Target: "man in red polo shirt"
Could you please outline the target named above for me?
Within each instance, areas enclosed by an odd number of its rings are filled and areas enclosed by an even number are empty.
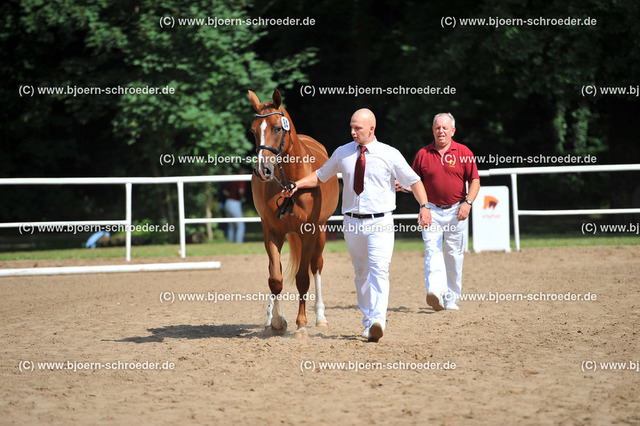
[[[432,225],[424,229],[422,234],[425,245],[425,282],[427,293],[427,304],[437,311],[445,309],[458,310],[457,304],[461,295],[463,257],[465,248],[465,233],[472,204],[476,197],[480,188],[480,180],[473,154],[466,146],[451,140],[456,130],[454,117],[448,113],[439,113],[434,117],[433,128],[434,142],[421,149],[417,154],[412,166],[423,182],[428,196],[432,219]],[[469,193],[465,188],[469,182]]]

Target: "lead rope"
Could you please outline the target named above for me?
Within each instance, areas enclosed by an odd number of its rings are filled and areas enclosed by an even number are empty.
[[[280,219],[287,213],[293,215],[293,211],[294,205],[293,196],[285,197],[281,195],[276,201],[276,204],[279,210],[278,217]],[[292,181],[287,183],[285,189],[289,192],[296,188],[296,183]],[[285,201],[280,202],[283,198]]]

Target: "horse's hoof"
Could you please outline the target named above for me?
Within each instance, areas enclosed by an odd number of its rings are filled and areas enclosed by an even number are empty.
[[[277,329],[271,328],[267,329],[265,329],[266,332],[273,336],[282,336],[286,333],[284,332],[286,331]]]
[[[317,327],[328,327],[328,322],[326,321],[317,321],[316,324]]]
[[[275,333],[281,334],[285,332],[287,328],[287,323],[286,321],[283,317],[281,321],[272,320],[271,326],[271,330]]]
[[[306,329],[302,328],[302,329],[297,330],[294,335],[295,338],[298,339],[308,339],[309,337],[309,335]]]

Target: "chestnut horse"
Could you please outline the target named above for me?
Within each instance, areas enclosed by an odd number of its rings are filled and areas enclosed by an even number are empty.
[[[307,337],[306,300],[310,282],[310,271],[314,278],[316,293],[316,326],[327,326],[321,291],[321,274],[323,267],[323,252],[325,241],[324,225],[336,209],[339,190],[337,176],[315,188],[300,190],[291,198],[282,197],[281,190],[291,186],[295,182],[321,167],[329,159],[325,147],[311,137],[297,133],[288,113],[281,105],[282,100],[280,92],[275,89],[271,101],[262,104],[253,92],[249,90],[249,99],[256,112],[251,129],[256,141],[257,161],[252,179],[252,189],[254,204],[261,218],[264,242],[269,261],[269,277],[268,281],[272,296],[267,312],[267,322],[264,327],[281,334],[286,330],[287,324],[283,316],[279,295],[284,287],[281,260],[281,250],[286,236],[289,242],[291,275],[295,277],[299,298],[296,337]]]

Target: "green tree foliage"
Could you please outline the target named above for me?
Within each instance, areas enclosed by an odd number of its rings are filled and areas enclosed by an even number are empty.
[[[357,107],[370,107],[378,117],[377,137],[398,147],[410,162],[418,149],[431,141],[431,119],[436,112],[451,111],[459,121],[456,139],[470,146],[477,155],[596,155],[598,165],[640,161],[640,152],[632,126],[640,112],[639,98],[631,96],[583,96],[583,86],[637,86],[640,73],[640,5],[633,0],[618,0],[613,2],[552,0],[547,2],[446,0],[389,2],[381,0],[293,2],[284,1],[150,1],[7,0],[1,4],[0,42],[6,59],[2,62],[1,111],[4,150],[0,158],[0,173],[4,176],[110,176],[218,174],[231,172],[219,166],[189,165],[160,166],[159,155],[245,155],[253,150],[246,131],[253,116],[246,100],[246,89],[255,90],[262,100],[269,97],[274,87],[279,87],[298,131],[315,137],[331,151],[349,140],[348,119]],[[639,193],[636,175],[614,174],[553,175],[520,181],[520,201],[522,208],[633,206],[633,193]],[[96,188],[48,188],[46,192],[17,191],[2,197],[17,208],[0,214],[30,219],[53,218],[59,209],[66,218],[94,214],[100,203],[91,198]],[[25,84],[36,86],[169,87],[176,91],[173,95],[73,96],[61,95],[18,97],[18,88]],[[455,95],[350,95],[301,96],[302,84],[329,87],[456,87]],[[441,27],[442,17],[464,18],[593,18],[594,26],[536,26],[518,25]],[[314,18],[313,26],[176,25],[179,18]],[[172,188],[154,188],[147,191],[135,217],[160,216],[170,220]],[[202,188],[194,189],[188,210],[201,214]],[[121,207],[122,189],[103,189],[101,194]],[[177,20],[175,26],[160,26],[162,18]]]
[[[252,113],[247,101],[247,89],[252,89],[265,99],[277,86],[286,87],[303,78],[302,67],[313,60],[313,50],[300,49],[288,55],[269,58],[281,65],[277,67],[258,57],[253,45],[265,35],[265,28],[244,24],[251,1],[198,1],[185,3],[178,1],[116,1],[23,0],[6,2],[0,8],[5,19],[0,38],[9,60],[3,64],[4,85],[2,97],[9,107],[3,111],[4,135],[14,150],[4,155],[1,165],[3,176],[59,176],[86,175],[111,176],[209,174],[228,173],[239,166],[177,164],[179,155],[248,155],[254,143],[247,136],[247,127]],[[66,94],[17,97],[20,85],[39,87],[157,88],[172,91],[168,94],[72,95]],[[180,25],[181,19],[204,19],[209,17],[239,20],[232,25]],[[149,188],[149,204],[161,205],[171,198],[170,188]],[[170,154],[174,161],[168,165],[159,164],[163,154]],[[162,216],[169,219],[175,206],[166,205]]]
[[[308,122],[306,130],[333,149],[348,139],[347,119],[356,107],[371,107],[378,116],[378,137],[399,147],[407,159],[412,160],[417,150],[432,140],[430,127],[434,113],[448,110],[456,116],[458,124],[456,139],[470,146],[476,154],[512,156],[545,155],[596,155],[598,165],[640,161],[635,134],[627,123],[640,113],[638,98],[631,96],[583,96],[582,89],[585,85],[635,87],[640,70],[640,25],[637,21],[640,6],[632,0],[604,3],[596,1],[575,1],[523,2],[518,0],[474,2],[463,0],[453,2],[440,0],[391,2],[368,0],[353,3],[325,0],[295,8],[296,14],[317,16],[316,32],[327,36],[308,39],[319,52],[319,65],[310,70],[310,79],[316,86],[405,87],[455,87],[456,95],[388,95],[334,96],[296,97],[294,114],[323,119]],[[619,174],[556,175],[522,180],[521,202],[524,206],[545,204],[548,208],[576,206],[631,205],[630,195],[636,190],[635,179]],[[592,18],[597,24],[589,26],[528,25],[472,26],[441,27],[442,17],[467,18]],[[493,167],[552,165],[543,164],[502,163],[498,165],[480,165],[481,170]],[[297,36],[286,38],[280,34],[279,40],[299,40],[304,29],[290,28]],[[282,0],[271,7],[272,11],[287,8]]]

